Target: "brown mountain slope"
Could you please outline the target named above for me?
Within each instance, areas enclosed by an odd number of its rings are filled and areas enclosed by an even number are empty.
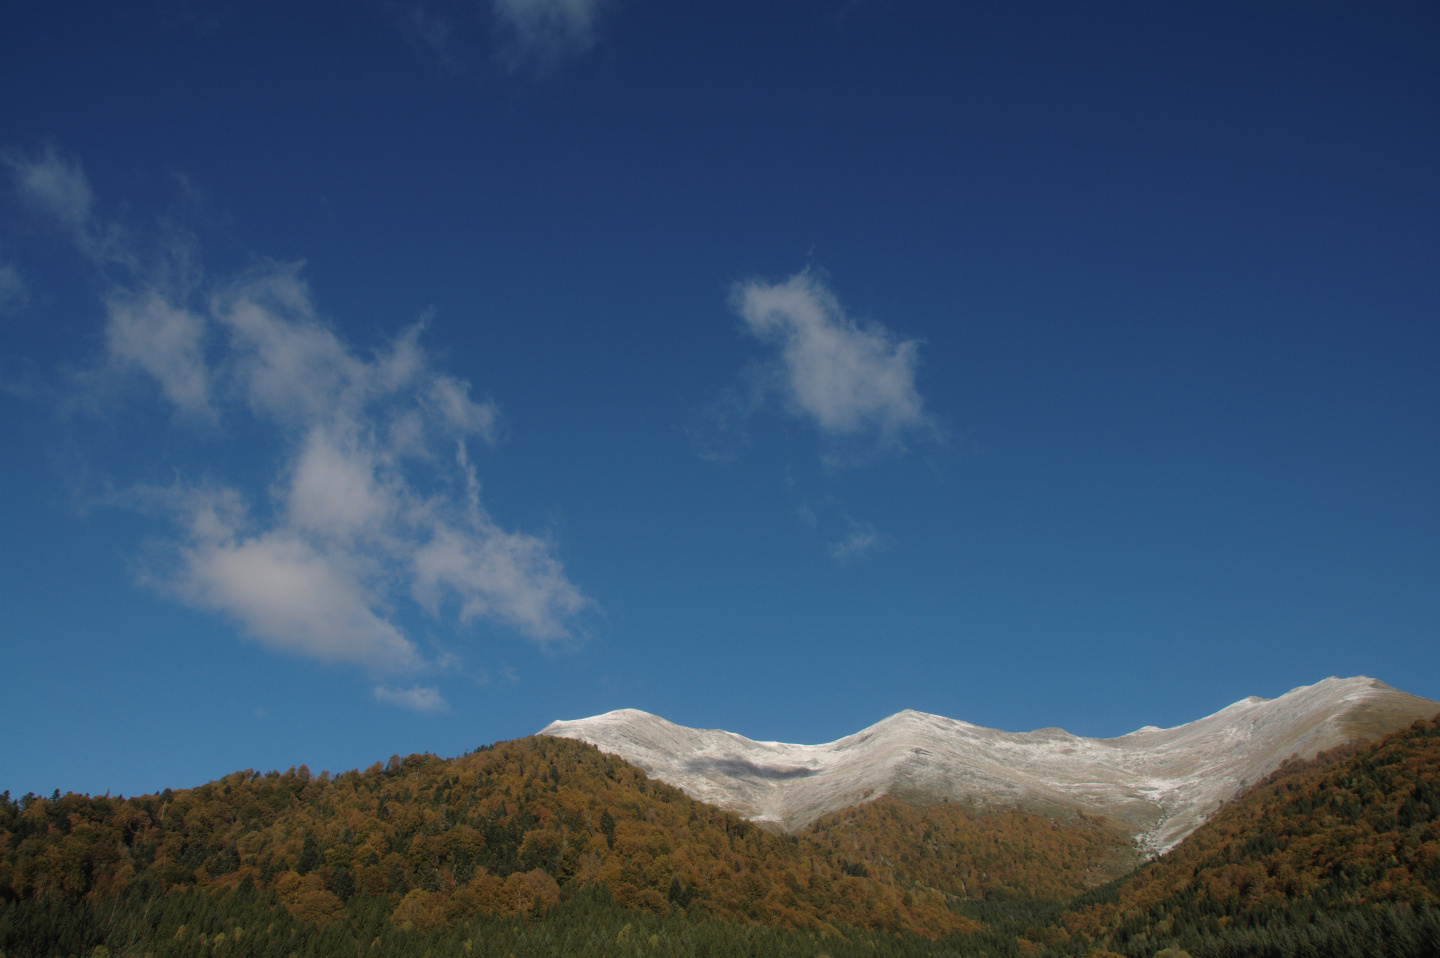
[[[260,899],[204,893],[251,887],[274,893],[292,916],[333,930],[371,914],[393,930],[438,928],[473,914],[532,916],[572,889],[674,919],[714,917],[800,928],[822,937],[842,925],[930,937],[977,929],[962,913],[983,918],[990,930],[938,944],[964,952],[1080,954],[1097,945],[1145,958],[1172,943],[1206,954],[1347,955],[1382,941],[1381,953],[1427,957],[1440,951],[1440,725],[1438,716],[1370,745],[1291,767],[1222,812],[1173,851],[1124,880],[1091,891],[1056,924],[1061,905],[1017,897],[1069,895],[1121,867],[1122,841],[1093,820],[1076,830],[1016,810],[981,816],[950,802],[922,809],[887,798],[834,814],[801,835],[777,836],[681,793],[582,743],[544,737],[505,743],[453,760],[418,755],[344,775],[242,772],[194,789],[132,799],[70,795],[14,802],[0,795],[0,909],[25,922],[45,918],[46,902],[113,907],[122,890],[134,901],[180,901],[164,893],[188,887],[210,902]],[[83,905],[59,913],[72,925],[84,916]]]
[[[1067,930],[1099,940],[1124,941],[1147,935],[1219,933],[1231,925],[1258,925],[1277,915],[1383,905],[1410,909],[1440,906],[1440,720],[1440,716],[1395,733],[1370,746],[1348,746],[1301,765],[1290,765],[1219,813],[1168,854],[1142,868],[1119,886],[1117,899],[1071,912],[1065,919]]]
[[[1133,844],[1109,822],[1080,816],[1069,824],[1014,809],[981,814],[955,803],[943,802],[922,808],[888,797],[828,815],[798,834],[801,843],[825,848],[828,854],[843,859],[848,868],[895,876],[896,880],[941,891],[960,901],[1020,898],[1064,900],[1129,871],[1138,861]]]
[[[449,761],[419,754],[362,772],[313,776],[303,768],[285,773],[240,772],[198,788],[126,800],[76,795],[0,803],[0,896],[23,900],[96,901],[138,882],[159,888],[255,885],[274,890],[294,915],[324,924],[354,896],[388,897],[394,923],[429,927],[477,912],[528,914],[556,901],[563,885],[600,886],[620,905],[826,931],[832,923],[932,936],[975,926],[949,909],[944,893],[845,870],[846,861],[823,848],[772,835],[729,813],[706,806],[583,743],[540,737],[502,744]]]
[[[618,905],[693,916],[710,916],[824,931],[842,925],[933,936],[976,927],[950,907],[956,900],[1070,896],[1122,869],[1128,846],[1113,830],[1088,821],[1074,827],[1015,811],[982,816],[947,802],[924,810],[888,798],[830,816],[800,836],[775,836],[730,813],[703,804],[584,743],[542,736],[498,745],[450,761],[419,755],[332,777],[297,768],[284,773],[239,772],[198,788],[130,799],[74,795],[0,803],[0,899],[97,902],[138,884],[160,891],[190,886],[219,890],[249,884],[276,892],[294,916],[325,923],[354,897],[388,898],[393,922],[431,928],[474,913],[531,913],[555,902],[565,886],[603,888]]]

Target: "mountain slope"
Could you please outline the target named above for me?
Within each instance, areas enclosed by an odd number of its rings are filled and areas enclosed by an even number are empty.
[[[0,955],[154,954],[159,958],[345,953],[519,955],[536,954],[693,956],[731,954],[940,957],[957,954],[1079,956],[1103,948],[1142,958],[1174,945],[1203,956],[1243,955],[1431,958],[1440,945],[1440,715],[1365,746],[1343,746],[1308,762],[1292,762],[1222,810],[1170,852],[1119,881],[1092,887],[1123,870],[1132,848],[1105,823],[1075,812],[1069,824],[1008,808],[980,814],[954,801],[923,808],[887,796],[836,812],[789,836],[774,835],[727,812],[701,803],[584,743],[544,735],[494,746],[451,760],[419,755],[341,774],[239,772],[198,788],[128,799],[70,794],[49,799],[0,793]]]
[[[478,914],[535,914],[558,902],[563,891],[602,891],[616,906],[833,933],[835,924],[931,937],[978,926],[952,911],[945,892],[897,880],[892,870],[861,873],[832,848],[773,835],[727,812],[702,804],[583,743],[539,736],[500,744],[451,760],[417,754],[360,772],[314,776],[304,769],[268,773],[238,772],[198,788],[127,799],[69,794],[52,799],[0,797],[0,900],[68,906],[109,901],[138,889],[163,893],[193,885],[219,892],[247,888],[273,893],[294,918],[320,925],[341,919],[350,907],[379,904],[395,926],[438,927]]]
[[[247,886],[274,894],[295,918],[324,925],[360,903],[382,904],[394,923],[434,928],[477,914],[531,914],[565,894],[600,890],[619,907],[827,931],[832,924],[929,936],[976,927],[950,908],[956,900],[1039,895],[1066,899],[1126,870],[1128,848],[1104,827],[1057,828],[1049,819],[1017,812],[979,818],[959,807],[942,804],[923,812],[897,802],[875,802],[833,817],[800,837],[776,836],[728,812],[701,803],[582,742],[539,736],[489,747],[450,761],[419,754],[365,770],[313,776],[303,768],[281,773],[238,772],[198,788],[127,799],[69,794],[49,799],[0,795],[0,900],[91,905],[145,889],[163,894],[190,885],[217,891]]]
[[[539,734],[578,739],[619,756],[695,798],[789,832],[800,829],[825,815],[886,794],[925,804],[947,799],[980,809],[1019,808],[1042,814],[1103,816],[1134,836],[1141,851],[1154,855],[1171,848],[1219,806],[1293,757],[1303,759],[1348,741],[1371,739],[1436,712],[1440,704],[1403,693],[1371,678],[1326,679],[1271,700],[1250,697],[1199,720],[1171,729],[1148,727],[1114,739],[1085,739],[1054,728],[1014,734],[915,711],[903,711],[851,736],[818,746],[753,741],[727,731],[687,729],[638,710],[621,710],[586,719],[554,722]]]
[[[1201,954],[1204,939],[1231,938],[1231,953],[1259,953],[1258,942],[1269,936],[1269,954],[1315,954],[1322,942],[1333,951],[1352,924],[1412,924],[1419,954],[1440,954],[1440,783],[1440,717],[1421,720],[1369,747],[1344,747],[1318,761],[1291,764],[1215,816],[1167,854],[1093,897],[1103,900],[1073,908],[1063,919],[1069,933],[1132,953],[1152,954],[1163,942],[1179,942]],[[1393,954],[1403,949],[1372,944],[1360,953]]]

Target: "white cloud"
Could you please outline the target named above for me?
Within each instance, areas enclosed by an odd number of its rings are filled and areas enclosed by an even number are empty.
[[[915,384],[919,341],[901,339],[880,324],[859,325],[846,316],[834,294],[806,270],[777,285],[754,280],[737,286],[733,302],[750,333],[779,350],[779,356],[772,362],[768,385],[781,393],[790,413],[813,423],[826,436],[834,440],[869,439],[881,447],[900,447],[905,434],[935,432]]]
[[[484,617],[502,620],[535,639],[547,642],[567,637],[566,620],[585,608],[586,599],[567,579],[546,542],[532,536],[504,532],[483,518],[459,528],[437,524],[429,541],[414,551],[414,597],[433,613],[449,595],[457,601],[462,622]]]
[[[450,656],[427,656],[397,623],[408,608],[462,623],[494,621],[543,643],[573,636],[575,619],[590,603],[566,576],[550,541],[499,527],[484,509],[467,444],[496,441],[501,417],[493,402],[472,399],[470,383],[436,368],[415,325],[366,355],[356,350],[320,315],[298,265],[268,264],[223,284],[134,280],[107,296],[102,376],[80,377],[87,384],[139,375],[153,382],[182,422],[204,424],[203,439],[213,444],[246,437],[245,456],[210,455],[208,478],[179,481],[168,490],[133,488],[128,501],[160,507],[174,519],[179,533],[159,544],[147,581],[195,606],[227,615],[268,647],[324,661],[357,664],[378,675],[442,670]],[[43,175],[12,160],[17,180],[77,224],[76,244],[89,256],[87,232],[96,232],[82,170],[46,156]],[[238,458],[269,464],[268,485],[258,494],[212,473]],[[418,688],[382,695],[421,708],[428,692]]]
[[[175,585],[184,597],[198,605],[223,611],[238,619],[254,636],[269,646],[325,661],[355,663],[380,671],[410,671],[423,665],[414,643],[370,607],[374,598],[353,567],[355,555],[322,552],[304,538],[285,530],[270,530],[255,536],[199,541],[181,547],[182,569]]]
[[[433,712],[448,711],[448,706],[437,688],[416,685],[406,689],[384,686],[375,686],[374,696],[377,700],[422,712]]]
[[[331,430],[322,427],[312,430],[304,439],[292,465],[284,500],[290,525],[330,540],[352,541],[361,536],[377,534],[394,517],[404,490],[386,482],[382,465],[377,459],[377,451],[355,441],[334,436]]]
[[[106,337],[107,352],[116,365],[136,367],[152,377],[168,400],[184,415],[213,422],[217,416],[209,398],[209,373],[204,360],[205,321],[187,309],[174,307],[153,290],[140,297],[118,297],[109,304]]]
[[[563,639],[588,601],[567,577],[547,540],[499,528],[484,510],[466,448],[468,438],[493,439],[500,416],[493,403],[472,401],[469,384],[434,369],[412,328],[367,359],[358,355],[316,314],[308,289],[294,266],[276,266],[231,285],[210,299],[207,317],[193,316],[221,341],[209,374],[255,418],[274,427],[282,443],[281,465],[271,485],[270,521],[251,523],[238,493],[227,493],[228,508],[194,507],[195,494],[185,497],[188,536],[179,546],[175,587],[189,602],[231,614],[262,642],[318,659],[355,662],[387,673],[422,668],[428,663],[383,610],[407,595],[436,617],[452,608],[462,624],[484,619],[503,623],[540,642]],[[152,375],[178,407],[180,391],[164,387],[169,364],[144,365],[127,355],[117,357]],[[151,306],[151,314],[176,315],[178,308]]]
[[[391,377],[383,384],[374,383],[375,367],[352,355],[336,334],[321,322],[311,303],[308,287],[299,277],[300,264],[272,267],[232,285],[211,300],[211,311],[217,324],[229,334],[235,377],[257,415],[299,425],[357,413],[377,384],[392,390],[404,387],[406,377]]]
[[[495,0],[494,10],[497,19],[513,33],[523,55],[551,59],[569,50],[584,49],[593,44],[597,15],[602,0]]]
[[[477,435],[489,442],[495,442],[498,422],[497,411],[492,403],[477,404],[469,398],[469,384],[446,376],[436,376],[430,388],[430,397],[447,423],[461,435]]]

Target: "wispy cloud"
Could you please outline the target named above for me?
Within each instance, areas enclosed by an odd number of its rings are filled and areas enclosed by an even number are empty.
[[[603,0],[495,0],[494,9],[497,21],[510,33],[515,45],[511,52],[516,61],[533,60],[551,62],[562,55],[587,49],[595,42],[597,18]]]
[[[50,222],[73,241],[87,256],[98,262],[131,265],[117,225],[101,222],[93,213],[94,198],[89,182],[77,160],[65,156],[52,146],[34,156],[9,150],[0,155],[0,162],[9,168],[16,193],[24,204]]]
[[[437,712],[448,711],[448,706],[437,688],[416,685],[409,688],[398,688],[384,685],[374,687],[374,697],[380,701],[421,712]]]
[[[36,156],[31,157],[16,153],[5,155],[5,164],[11,168],[17,192],[26,203],[53,218],[58,225],[79,235],[89,228],[93,197],[88,181],[77,161],[62,157],[53,147]]]
[[[27,287],[18,269],[12,264],[0,263],[0,314],[13,311],[24,307],[29,301],[29,295]]]
[[[226,614],[268,647],[321,660],[358,664],[379,675],[442,668],[444,661],[425,654],[397,623],[406,602],[436,618],[501,623],[542,644],[569,638],[588,600],[569,579],[546,538],[500,528],[483,506],[470,446],[494,444],[500,432],[500,412],[492,400],[472,398],[471,384],[439,369],[422,344],[422,326],[414,325],[367,354],[356,349],[320,314],[298,264],[270,264],[226,280],[177,285],[137,277],[116,286],[105,300],[104,354],[86,382],[126,377],[150,382],[181,425],[200,425],[203,440],[220,445],[237,434],[261,435],[274,470],[262,495],[213,473],[158,489],[134,487],[120,499],[168,514],[176,532],[154,545],[144,576],[146,581],[194,606]],[[51,211],[83,239],[100,231],[89,211],[89,187],[77,165],[62,167],[64,184],[40,191],[58,198]],[[426,689],[377,693],[377,697],[429,709]]]
[[[478,63],[491,58],[502,67],[513,71],[529,67],[552,68],[568,56],[583,52],[595,45],[600,11],[610,0],[494,0],[479,5],[472,0],[381,0],[392,13],[399,28],[415,47],[434,57],[445,71],[454,75],[470,74]]]
[[[403,35],[419,50],[434,57],[446,72],[457,76],[469,73],[478,45],[482,15],[477,3],[449,0],[382,0],[382,5],[389,10]]]
[[[796,507],[795,517],[811,530],[827,538],[839,534],[840,538],[828,544],[828,551],[832,558],[843,565],[866,557],[881,548],[883,540],[879,530],[872,524],[855,520],[834,495],[828,495],[819,498],[802,500]]]
[[[862,558],[877,549],[880,544],[880,535],[872,525],[859,523],[849,519],[849,534],[842,540],[832,544],[830,551],[833,558],[842,563]]]
[[[107,352],[112,367],[138,369],[153,378],[164,395],[182,415],[213,423],[219,415],[210,402],[210,373],[204,358],[207,325],[204,318],[185,309],[173,306],[154,289],[136,295],[123,293],[113,295],[108,306],[108,319],[105,332]]]
[[[846,315],[836,296],[808,270],[777,284],[754,280],[737,285],[732,300],[749,333],[776,351],[755,371],[747,375],[747,387],[735,393],[731,405],[744,417],[761,408],[769,395],[779,394],[785,410],[794,417],[808,422],[833,444],[827,458],[834,464],[882,450],[902,451],[907,436],[936,436],[936,425],[926,410],[915,384],[920,342],[901,338],[879,323],[859,324]]]

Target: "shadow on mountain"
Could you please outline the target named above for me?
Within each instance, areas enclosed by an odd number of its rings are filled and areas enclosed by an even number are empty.
[[[734,777],[751,777],[772,780],[784,780],[808,777],[818,774],[819,770],[805,767],[788,767],[765,766],[745,759],[700,757],[689,760],[686,765],[687,771],[700,773],[717,772]]]

